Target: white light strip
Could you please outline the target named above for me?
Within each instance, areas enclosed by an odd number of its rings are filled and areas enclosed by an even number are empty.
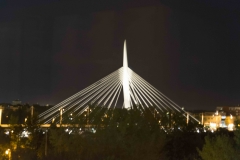
[[[139,87],[135,87],[136,91],[136,92],[139,97],[138,99],[140,100],[141,99],[146,106],[147,108],[148,106],[148,105],[145,101],[141,94],[141,93],[138,88]]]
[[[94,90],[93,89],[95,89],[99,87],[100,86],[104,85],[106,87],[108,86],[105,84],[110,84],[108,83],[109,81],[109,80],[113,78],[118,76],[119,70],[120,70],[122,69],[118,69],[118,70],[109,75],[105,78],[102,79],[101,83],[98,84],[94,83],[96,85],[92,87],[93,88],[89,90],[84,89],[84,91],[87,91],[83,94],[84,93],[80,91],[79,93],[81,92],[83,95],[89,92],[90,92],[90,93],[86,95],[90,95],[92,90],[93,90],[94,93]],[[48,114],[47,115],[48,111],[44,117],[45,119],[50,116],[54,114],[54,113],[56,114],[58,113],[58,109],[59,108],[55,109],[55,113],[54,111]],[[88,97],[86,96],[84,97],[81,98],[81,99],[70,106],[71,107],[75,106],[76,104],[81,102],[82,101],[86,98]],[[79,98],[80,97],[76,97],[75,99]],[[98,82],[100,82],[99,80]],[[57,104],[56,106],[58,106]],[[65,107],[64,105],[63,107]]]
[[[161,107],[158,106],[160,105],[155,101],[154,101],[150,95],[151,95],[147,89],[145,87],[147,86],[143,85],[141,86],[143,87],[141,87],[143,91],[144,94],[145,92],[146,96],[153,102],[151,103],[154,103],[156,108],[157,107],[160,107],[159,108],[162,112],[163,110],[161,108]],[[133,80],[134,78],[133,83],[137,83],[139,84],[139,81],[136,79],[135,78],[133,75]],[[154,97],[153,97],[154,99],[156,98]],[[146,94],[147,92],[148,94]],[[136,81],[137,82],[135,82],[135,81]],[[141,83],[140,82],[140,84],[141,84]]]
[[[106,96],[107,98],[107,96],[111,91],[111,90],[115,88],[116,87],[110,87],[109,87],[108,91],[106,93],[98,102],[99,105],[102,101],[103,101]],[[115,81],[114,84],[114,86],[116,86],[118,83],[118,81]],[[104,105],[104,104],[103,103],[103,105]]]
[[[87,99],[77,107],[73,110],[76,111],[85,104],[91,101],[92,98],[98,95],[98,98],[102,95],[113,85],[114,85],[116,78],[112,80],[111,80],[109,84],[108,82],[108,87],[106,84],[104,88],[102,89],[104,89],[101,93],[100,95],[99,93],[99,96],[97,91],[97,93],[93,93],[95,94],[93,95]]]
[[[118,94],[114,107],[114,110],[117,104],[118,100],[118,99],[122,89],[122,86],[121,86],[119,91]]]
[[[118,92],[121,86],[121,81],[118,85],[117,89],[109,104],[108,107],[109,108],[110,108],[112,103],[114,100],[114,99]]]
[[[97,85],[104,82],[107,80],[108,80],[108,78],[115,74],[119,72],[120,69],[121,71],[121,68],[117,70],[105,77],[98,81],[86,88],[77,93],[63,101],[56,105],[44,112],[39,115],[39,117],[41,117],[48,113],[49,112],[53,111],[54,110],[58,110],[59,107],[65,103],[66,103],[76,97],[77,97],[83,93],[93,89],[97,87],[95,86],[99,86]]]
[[[114,88],[112,90],[108,97],[105,101],[103,105],[105,106],[109,100],[112,96],[114,94],[115,96],[117,92],[116,91],[119,87],[121,84],[121,83],[122,82],[118,81]],[[111,99],[111,101],[112,101],[112,100]],[[109,108],[109,107],[108,106],[108,108]]]
[[[159,109],[163,110],[159,107],[161,106],[166,110],[168,110],[163,106],[165,105],[161,105],[163,104],[157,100],[155,96],[154,98],[154,94],[156,96],[158,96],[153,93],[150,93],[149,91],[147,86],[146,85],[141,83],[135,76],[133,73],[133,77],[134,81],[138,81],[136,82],[142,84],[143,87],[147,93],[149,93],[148,95],[150,95],[156,100],[158,105],[156,106],[160,108]],[[158,97],[160,100],[161,102],[162,100],[162,99]],[[156,104],[155,100],[154,103]],[[159,105],[160,103],[160,106]]]
[[[159,91],[145,80],[138,75],[134,72],[131,70],[135,76],[136,75],[140,80],[144,81],[142,82],[144,83],[148,86],[154,91],[156,91],[154,92],[160,94],[161,97],[171,102],[170,105],[174,108],[179,112],[185,112],[186,114],[186,111],[182,110],[180,106],[179,106],[175,103],[162,93]],[[192,118],[198,122],[200,121],[198,120],[194,117],[191,115],[189,116]]]
[[[164,96],[166,95],[161,94],[160,95],[158,90],[157,90],[151,85],[142,78],[135,73],[134,74],[142,83],[143,81],[143,84],[147,85],[149,88],[150,89],[157,94],[159,95],[157,96],[159,99],[160,100],[170,109],[173,109],[171,108],[170,108],[171,107],[167,105],[164,101],[162,101],[162,98],[166,100],[169,100],[168,97]],[[179,112],[180,107],[178,106],[176,106],[176,107],[171,104],[172,107],[174,108]]]
[[[151,97],[147,94],[146,94],[145,90],[142,90],[146,87],[140,83],[139,84],[137,79],[135,80],[133,76],[132,80],[134,81],[132,81],[136,86],[136,88],[138,88],[146,100],[149,102],[150,106],[153,106],[151,102],[149,101],[152,100],[153,101]]]
[[[106,89],[97,97],[99,97],[103,94],[110,88],[111,88],[111,85],[112,86],[116,83],[115,79],[110,81],[112,82],[107,84],[109,85],[109,86],[105,85],[108,86],[104,88]],[[88,102],[92,101],[91,100],[90,98],[93,98],[91,97],[88,99],[83,103],[76,108],[75,107],[74,113],[76,111],[81,107]],[[76,115],[80,115],[82,113],[80,112]],[[93,94],[96,95],[97,95],[97,93]]]

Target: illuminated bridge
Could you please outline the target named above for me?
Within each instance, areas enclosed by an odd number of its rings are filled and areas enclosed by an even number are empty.
[[[111,109],[120,108],[130,109],[134,106],[141,106],[138,108],[143,111],[150,108],[155,108],[152,112],[163,113],[171,111],[172,112],[179,112],[183,114],[187,119],[191,118],[198,122],[200,122],[186,112],[179,106],[166,96],[142,78],[128,67],[127,50],[126,41],[124,41],[123,58],[123,67],[122,67],[110,74],[91,85],[56,105],[44,112],[39,115],[39,122],[46,125],[51,123],[54,121],[58,124],[62,124],[63,116],[65,114],[79,116],[84,113],[89,106],[96,106],[101,107],[105,109]]]

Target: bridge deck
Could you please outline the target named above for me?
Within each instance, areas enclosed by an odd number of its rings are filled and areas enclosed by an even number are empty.
[[[59,125],[61,124],[56,124],[56,127],[61,127],[59,126],[64,127],[79,127],[79,125],[77,124],[65,124]],[[41,124],[40,127],[43,128],[48,128],[52,125],[50,124]],[[1,124],[0,127],[5,128],[10,128],[11,125],[9,124]],[[92,125],[84,125],[84,127],[88,128],[94,126]],[[18,124],[16,125],[20,125],[24,127],[26,125],[24,124]]]

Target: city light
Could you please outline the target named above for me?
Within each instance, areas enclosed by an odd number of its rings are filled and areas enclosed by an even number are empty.
[[[5,154],[7,154],[8,156],[9,152],[9,150],[8,148],[5,152]]]
[[[234,127],[234,123],[233,125],[232,123],[228,125],[228,129],[229,131],[233,131]]]
[[[8,157],[9,160],[11,160],[11,150],[9,149],[8,148],[5,152],[5,153]]]

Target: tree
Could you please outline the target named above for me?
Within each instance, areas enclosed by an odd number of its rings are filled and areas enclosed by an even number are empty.
[[[160,158],[163,159],[164,154],[161,152],[165,142],[165,134],[160,128],[157,120],[153,116],[152,114],[144,113],[137,109],[125,110],[127,109],[121,109],[107,110],[107,108],[96,107],[87,118],[84,114],[77,117],[72,122],[68,121],[71,127],[67,128],[50,128],[48,134],[49,139],[48,144],[48,157],[40,156],[44,159],[84,159],[82,160],[107,159],[111,160],[120,159],[149,159],[156,160]],[[87,123],[91,124],[91,128],[89,128],[79,134],[80,127],[83,130],[82,126]],[[39,149],[39,155],[43,155],[45,142],[44,141]],[[96,130],[96,133],[88,132],[93,126]],[[77,127],[70,124],[78,122],[79,126]],[[71,130],[71,132],[66,132],[66,130]]]
[[[9,121],[10,127],[9,137],[10,141],[11,142],[9,142],[13,160],[15,158],[27,160],[28,159],[36,159],[37,152],[36,151],[39,146],[39,142],[41,142],[41,137],[36,119],[37,115],[35,115],[34,119],[27,118],[29,119],[24,120],[23,117],[30,117],[30,116],[26,108],[26,107],[23,106],[20,110],[15,113],[17,113],[21,112],[22,118],[21,122],[18,116],[14,115],[16,114],[11,114]],[[25,121],[24,125],[22,121]]]
[[[233,146],[233,142],[231,138],[229,136],[225,135],[218,135],[215,137],[210,137],[209,135],[205,137],[205,143],[202,149],[202,151],[198,149],[199,154],[203,160],[235,160],[239,159]]]
[[[201,148],[203,144],[202,135],[201,133],[191,132],[186,131],[188,130],[173,130],[172,132],[167,135],[167,141],[165,146],[165,150],[167,153],[167,157],[171,160],[179,159],[177,160],[185,159],[183,160],[187,159],[191,160],[195,158],[197,159],[199,156],[196,148],[199,147]]]
[[[0,148],[0,160],[4,160],[8,158],[8,157],[5,153],[6,150],[10,148],[10,139],[5,133],[4,135],[4,130],[1,126],[0,128],[0,145],[1,143]]]
[[[237,156],[240,157],[240,119],[236,119],[235,124],[236,130],[234,132],[234,138],[236,146],[235,145],[236,149],[236,150],[238,154]]]

